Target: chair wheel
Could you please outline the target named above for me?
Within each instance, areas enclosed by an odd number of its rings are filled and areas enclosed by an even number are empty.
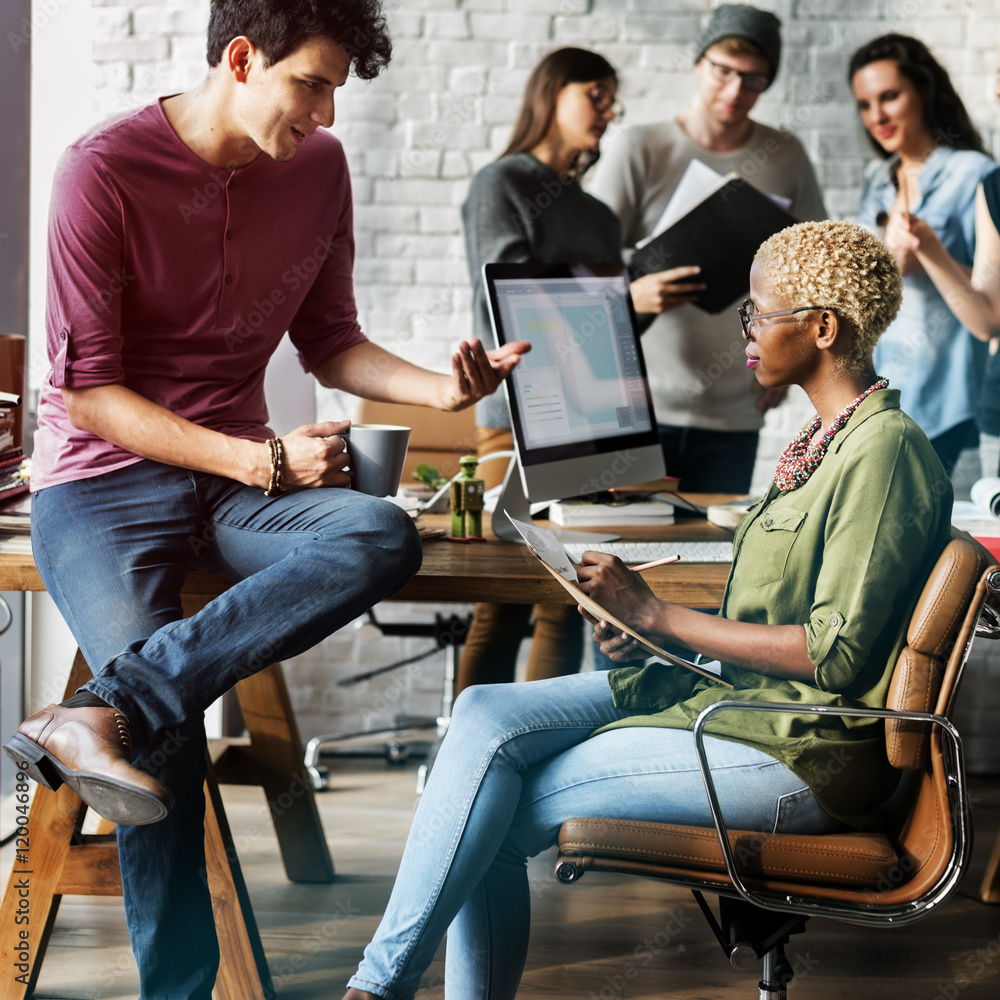
[[[736,971],[747,972],[753,970],[759,962],[759,958],[754,948],[748,942],[738,942],[731,947],[729,953],[729,957],[731,964]]]

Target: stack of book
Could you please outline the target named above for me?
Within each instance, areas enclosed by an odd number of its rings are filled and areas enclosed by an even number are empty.
[[[0,391],[0,500],[28,492],[27,468],[20,440],[20,419],[21,395],[12,392]]]
[[[20,419],[21,397],[17,393],[0,391],[0,535],[26,535],[30,532],[28,513],[28,462],[21,449],[20,432],[21,424]]]
[[[617,526],[639,524],[651,526],[674,524],[674,505],[654,498],[638,499],[631,501],[603,503],[581,498],[552,502],[549,507],[549,519],[554,523],[564,527],[601,526]]]
[[[24,380],[26,339],[20,334],[0,334],[0,534],[3,538],[5,552],[13,545],[19,551],[30,551],[29,530],[29,486],[30,464],[22,449]]]
[[[30,535],[30,496],[26,493],[0,498],[0,536],[17,535]]]

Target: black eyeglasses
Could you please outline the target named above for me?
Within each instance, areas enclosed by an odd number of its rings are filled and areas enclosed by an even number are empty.
[[[611,112],[612,116],[619,119],[623,117],[625,112],[624,105],[616,99],[615,94],[602,87],[594,86],[587,91],[587,95],[594,109],[600,113]]]
[[[771,76],[766,73],[740,71],[728,66],[716,62],[706,55],[702,57],[711,66],[714,79],[721,85],[726,85],[735,77],[739,78],[743,87],[750,92],[759,93],[764,91],[770,83]]]
[[[743,338],[749,341],[751,337],[751,325],[761,320],[793,315],[799,312],[824,309],[827,307],[809,306],[799,307],[791,309],[761,313],[756,312],[756,308],[752,300],[748,298],[737,309],[741,322]]]

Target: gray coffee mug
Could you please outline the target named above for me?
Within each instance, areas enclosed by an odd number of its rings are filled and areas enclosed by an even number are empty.
[[[352,475],[352,490],[379,497],[392,496],[397,493],[408,445],[411,428],[398,425],[371,424],[352,424],[348,432],[342,435],[346,439],[349,458],[348,472]]]

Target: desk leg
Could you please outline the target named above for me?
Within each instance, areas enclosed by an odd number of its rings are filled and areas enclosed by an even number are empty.
[[[38,977],[62,897],[58,890],[72,839],[82,823],[86,806],[68,787],[62,786],[56,793],[37,785],[29,814],[27,864],[22,864],[15,860],[0,909],[0,999],[19,1000],[31,996]],[[22,940],[28,947],[27,963],[23,963],[14,946]],[[31,923],[18,923],[19,915],[26,914]],[[21,929],[29,933],[27,940],[20,938]]]
[[[37,979],[62,897],[58,890],[73,838],[79,831],[86,809],[81,800],[65,784],[57,792],[35,785],[28,821],[27,851],[20,851],[26,862],[19,863],[17,852],[0,910],[0,1000],[18,1000],[31,994]],[[65,697],[72,693],[92,675],[83,655],[77,650],[67,682]],[[28,931],[29,955],[27,971],[14,967],[21,964],[14,951],[15,943],[22,940],[19,933],[23,928]],[[23,900],[27,900],[29,924],[17,922]],[[24,981],[17,982],[15,975],[25,975]]]
[[[1000,903],[1000,833],[998,833],[989,861],[980,886],[979,896],[982,902],[993,904]]]
[[[32,995],[63,895],[121,895],[117,844],[105,836],[84,836],[80,834],[87,806],[64,784],[56,793],[36,785],[28,823],[29,844],[26,863],[15,861],[0,909],[0,1000],[21,1000]],[[273,1000],[274,993],[264,952],[211,764],[205,786],[206,870],[220,945],[220,965],[214,993],[216,1000]],[[14,967],[22,962],[15,947],[20,940],[18,918],[25,888],[29,893],[29,948],[25,971]],[[68,697],[92,675],[82,654],[77,651],[63,697]]]
[[[206,802],[205,832],[206,836],[206,867],[220,949],[220,965],[213,994],[214,1000],[273,1000],[275,995],[264,951],[217,784],[214,779],[209,761],[210,774],[205,786]]]
[[[334,867],[319,814],[311,781],[304,765],[304,752],[280,664],[273,665],[240,681],[235,687],[251,742],[250,753],[256,765],[251,781],[263,785],[274,824],[287,876],[293,882],[331,883],[334,877]]]

